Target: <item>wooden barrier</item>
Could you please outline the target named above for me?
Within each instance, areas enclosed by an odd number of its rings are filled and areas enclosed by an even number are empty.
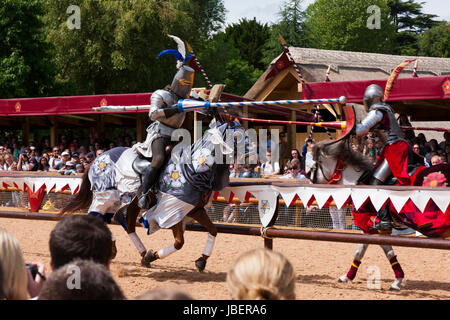
[[[224,233],[241,235],[260,236],[264,237],[264,243],[266,248],[273,249],[273,238],[301,239],[308,240],[353,243],[361,243],[383,245],[387,245],[433,249],[450,250],[450,240],[427,238],[420,238],[405,236],[396,236],[374,235],[356,234],[345,232],[328,231],[330,232],[292,229],[271,227],[264,229],[260,227],[241,225],[214,223],[219,233]],[[10,212],[0,211],[0,217],[40,220],[57,221],[62,219],[64,215],[45,213],[19,212]],[[185,230],[206,232],[206,229],[201,225],[193,223],[188,223]],[[136,226],[142,226],[138,222]]]

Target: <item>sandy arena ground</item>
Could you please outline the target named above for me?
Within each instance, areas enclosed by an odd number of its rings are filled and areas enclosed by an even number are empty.
[[[381,248],[374,245],[369,246],[354,283],[350,285],[336,282],[339,276],[346,273],[352,261],[356,244],[351,244],[301,240],[274,239],[274,249],[283,253],[293,263],[297,276],[296,293],[297,299],[308,300],[331,300],[348,299],[352,300],[371,299],[375,300],[450,299],[450,252],[443,250],[398,247],[394,248],[405,273],[407,281],[406,288],[399,292],[388,291],[389,287],[394,279],[394,274]],[[261,237],[224,234],[218,235],[214,252],[208,262],[205,273],[196,272],[194,262],[203,250],[206,237],[205,233],[188,231],[185,235],[185,244],[182,249],[165,259],[154,262],[151,269],[141,267],[139,255],[121,226],[111,225],[111,229],[118,242],[118,253],[111,266],[112,274],[129,300],[149,290],[161,287],[180,289],[190,294],[193,298],[207,300],[214,299],[223,300],[229,298],[226,282],[226,273],[231,263],[241,253],[247,250],[264,246]],[[15,234],[20,242],[26,262],[40,261],[46,264],[48,275],[50,258],[48,246],[49,235],[56,222],[0,218],[0,226]],[[137,232],[148,249],[158,250],[173,243],[172,231],[163,229],[150,237],[146,235],[144,228],[137,228]],[[367,281],[371,274],[367,269],[371,266],[377,266],[381,274],[381,289],[368,289]]]

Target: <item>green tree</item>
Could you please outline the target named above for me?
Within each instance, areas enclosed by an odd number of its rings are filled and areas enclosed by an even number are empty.
[[[395,40],[394,54],[415,55],[418,53],[418,40],[422,32],[431,28],[436,25],[436,21],[432,19],[437,17],[436,15],[426,14],[423,13],[423,3],[417,3],[416,0],[388,0],[388,5],[390,9],[390,14],[393,19],[393,23],[395,27],[396,32],[394,40]]]
[[[390,51],[395,30],[394,29],[389,15],[390,11],[386,0],[374,0],[369,3],[365,0],[317,0],[309,6],[306,11],[305,26],[308,32],[309,46],[322,49],[387,53]],[[369,6],[375,6],[379,8],[380,27],[370,28],[374,13],[368,12]]]
[[[450,58],[450,23],[446,21],[442,21],[432,28],[424,32],[421,36],[418,41],[419,55],[426,56],[446,58]]]
[[[60,81],[70,83],[76,90],[75,94],[89,94],[154,91],[170,83],[175,72],[175,60],[167,55],[157,59],[158,53],[165,49],[177,49],[177,45],[166,34],[173,34],[188,42],[196,48],[210,35],[204,30],[215,30],[222,21],[223,4],[221,0],[201,0],[205,7],[200,7],[200,2],[184,0],[155,1],[151,0],[119,1],[101,1],[79,0],[77,4],[80,8],[81,18],[81,25],[79,29],[69,29],[66,22],[69,16],[66,12],[73,0],[47,0],[50,2],[49,11],[46,18],[50,29],[49,40],[55,47],[55,57],[60,70],[58,77]],[[208,10],[216,11],[208,15]]]
[[[308,44],[304,25],[305,13],[302,7],[303,0],[289,0],[284,2],[278,13],[279,18],[276,24],[273,24],[270,28],[270,35],[264,50],[264,57],[263,61],[267,65],[282,52],[283,48],[278,35],[281,34],[289,46],[306,47]]]
[[[54,84],[54,68],[49,53],[51,48],[45,41],[45,30],[43,27],[42,16],[45,12],[45,3],[38,0],[0,0],[0,98],[45,96],[52,92]]]
[[[262,61],[263,55],[263,49],[269,35],[269,28],[266,24],[262,24],[257,21],[255,17],[252,20],[242,19],[237,23],[228,26],[225,30],[225,36],[226,40],[230,40],[238,50],[242,59],[248,62],[248,64],[258,69],[262,69],[265,67]]]
[[[213,84],[221,83],[226,85],[225,90],[228,93],[242,95],[246,93],[262,73],[262,71],[253,67],[245,60],[241,58],[240,53],[231,40],[227,40],[224,31],[213,36],[205,45],[205,46],[198,55],[198,59],[204,68],[209,78]],[[194,83],[196,87],[206,87],[206,83],[201,74],[197,73],[195,77]]]
[[[245,61],[241,59],[233,59],[226,64],[225,73],[226,77],[225,82],[227,92],[243,96],[251,87],[255,83],[262,73],[259,69],[256,69]]]

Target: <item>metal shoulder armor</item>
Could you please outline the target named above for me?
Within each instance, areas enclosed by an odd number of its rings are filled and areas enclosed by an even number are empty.
[[[172,94],[169,92],[165,90],[158,90],[153,93],[152,93],[150,101],[151,105],[149,113],[150,120],[154,121],[160,119],[165,118],[164,110],[163,109],[170,107],[176,102]]]
[[[377,123],[381,121],[383,117],[383,113],[381,111],[375,110],[371,110],[367,115],[361,122],[361,123],[356,125],[356,133],[359,137],[360,136],[367,134],[371,128],[375,126]]]

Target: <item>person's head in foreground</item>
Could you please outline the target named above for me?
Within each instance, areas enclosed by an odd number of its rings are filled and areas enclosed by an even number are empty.
[[[136,297],[136,300],[193,300],[193,298],[186,293],[182,291],[170,289],[159,288],[157,289],[151,290],[144,293]]]
[[[227,273],[227,282],[232,299],[237,300],[286,300],[295,299],[295,273],[292,265],[281,253],[266,249],[261,248],[248,251],[240,255]]]
[[[103,264],[97,263],[91,260],[86,260],[76,259],[52,272],[45,282],[39,294],[39,300],[126,300],[120,288],[115,281],[110,273]]]
[[[75,259],[91,259],[106,266],[109,270],[109,266],[112,254],[112,233],[100,218],[88,215],[70,215],[59,221],[51,233],[49,243],[52,270],[55,270]]]
[[[24,300],[29,299],[27,288],[28,280],[26,267],[22,252],[18,241],[13,234],[0,227],[0,269],[2,281],[0,281],[0,300]]]

